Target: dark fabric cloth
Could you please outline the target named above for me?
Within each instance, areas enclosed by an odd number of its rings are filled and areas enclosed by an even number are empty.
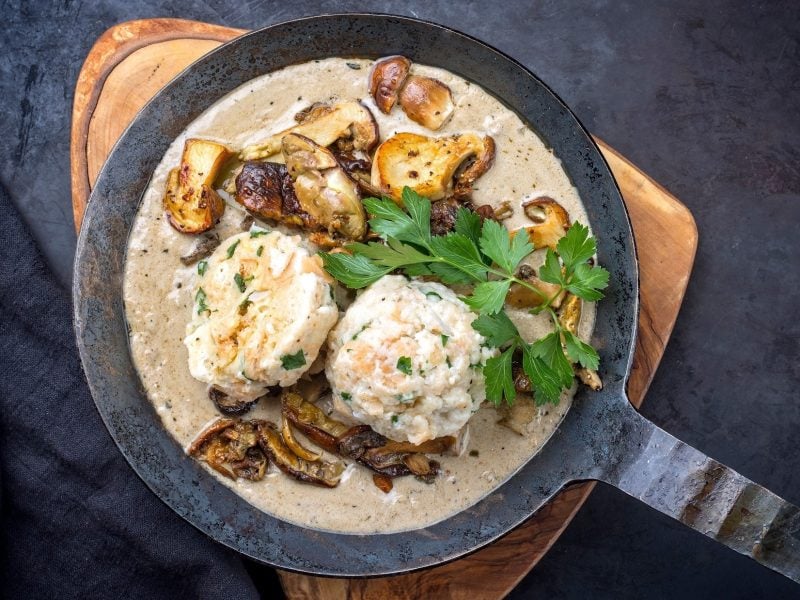
[[[56,284],[30,234],[4,190],[0,189],[0,364],[0,538],[2,594],[9,598],[254,598],[259,596],[239,557],[183,521],[145,487],[118,452],[95,409],[83,375],[74,340],[69,294]]]

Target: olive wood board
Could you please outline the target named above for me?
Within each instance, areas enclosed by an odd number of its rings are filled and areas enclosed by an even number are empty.
[[[74,220],[79,227],[92,186],[113,145],[141,107],[174,76],[204,54],[246,31],[192,21],[173,19],[147,19],[123,23],[110,28],[96,41],[81,69],[76,86],[71,137],[71,174]],[[506,596],[552,546],[590,494],[594,483],[570,484],[533,517],[501,539],[468,556],[448,564],[400,576],[366,579],[332,579],[278,571],[287,596],[293,600],[375,599],[384,598],[492,599]],[[695,222],[688,208],[604,142],[596,140],[619,185],[632,222],[639,257],[641,299],[637,345],[627,391],[633,404],[639,407],[662,356],[677,316],[693,266],[698,237]]]

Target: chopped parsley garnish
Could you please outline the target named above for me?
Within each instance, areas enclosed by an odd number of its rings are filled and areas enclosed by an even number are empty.
[[[351,394],[347,392],[341,392],[341,398],[346,402],[350,402],[352,398]]]
[[[250,237],[251,239],[263,236],[268,234],[271,231],[265,229],[259,228],[251,228],[250,233]]]
[[[400,270],[406,275],[433,277],[448,285],[465,284],[473,286],[472,292],[461,299],[479,316],[472,327],[484,336],[488,345],[501,351],[498,356],[488,359],[485,366],[471,365],[484,370],[487,398],[498,405],[504,401],[511,404],[516,396],[511,373],[512,356],[521,354],[523,370],[532,383],[537,404],[558,403],[562,390],[570,387],[573,380],[573,362],[589,369],[596,369],[599,361],[598,353],[561,324],[551,304],[566,291],[586,301],[599,300],[608,284],[609,272],[589,262],[596,252],[596,242],[587,227],[575,222],[558,242],[555,249],[549,248],[538,276],[542,281],[558,286],[557,292],[548,297],[530,282],[517,276],[517,269],[524,258],[534,251],[527,235],[511,235],[507,228],[492,219],[482,220],[479,215],[462,207],[457,211],[454,231],[445,235],[432,235],[430,229],[431,202],[406,186],[402,192],[403,208],[391,199],[366,198],[362,201],[370,216],[369,227],[383,239],[366,243],[351,243],[344,247],[351,253],[321,253],[325,268],[332,276],[348,287],[358,289],[368,286],[385,275]],[[530,311],[536,314],[548,314],[553,322],[554,332],[532,343],[525,341],[503,310],[507,294],[512,284],[526,288],[541,297],[541,304]]]
[[[406,375],[412,375],[412,365],[411,358],[407,356],[402,356],[397,360],[396,367],[397,369]]]
[[[289,354],[285,355],[280,358],[282,365],[285,370],[291,370],[299,368],[306,365],[306,361],[304,353],[302,349],[294,354]]]
[[[206,273],[208,266],[208,262],[204,260],[202,260],[198,263],[197,268],[197,273],[201,276],[202,276]]]
[[[449,340],[449,336],[445,335],[446,334],[442,334],[440,335],[443,347],[446,347]]]
[[[207,296],[205,292],[202,287],[199,287],[195,297],[195,300],[197,304],[197,314],[199,315],[205,312],[212,313],[207,303]]]
[[[392,424],[397,424],[399,419],[398,415],[392,415],[391,420]]]
[[[248,296],[239,304],[238,309],[238,313],[241,315],[245,315],[249,307],[252,303],[253,302],[249,299],[250,295],[249,293]]]
[[[234,253],[241,240],[237,240],[237,241],[230,245],[227,249],[226,259],[230,259],[233,255]]]
[[[262,246],[259,246],[256,252],[256,255],[257,257],[261,257],[263,253],[264,248],[263,244]]]
[[[354,334],[351,339],[352,340],[356,340],[358,336],[370,326],[371,322],[369,322],[361,326],[359,331]]]
[[[425,293],[426,297],[429,298],[434,298],[438,300],[441,300],[441,295],[436,292],[430,291]]]
[[[241,293],[245,293],[248,283],[254,279],[253,275],[247,277],[243,277],[239,272],[234,275],[234,281],[238,288]]]

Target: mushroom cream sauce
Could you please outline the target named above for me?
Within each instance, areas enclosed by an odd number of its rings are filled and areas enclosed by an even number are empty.
[[[196,237],[178,233],[167,223],[162,203],[167,172],[179,163],[185,140],[189,137],[212,139],[238,149],[294,124],[293,115],[312,103],[359,99],[370,109],[380,126],[381,141],[403,130],[436,137],[469,131],[491,135],[497,144],[495,165],[475,183],[473,197],[477,205],[511,201],[515,214],[504,223],[511,229],[529,223],[520,207],[521,200],[546,194],[559,201],[569,213],[571,221],[589,223],[579,197],[557,158],[516,114],[477,85],[441,69],[414,64],[413,73],[439,78],[452,89],[456,107],[452,120],[435,133],[413,123],[397,105],[388,116],[378,111],[366,88],[372,60],[331,58],[291,66],[255,79],[233,91],[204,112],[171,145],[153,175],[130,233],[125,267],[124,296],[133,359],[148,396],[167,429],[184,448],[208,424],[220,415],[206,393],[206,385],[190,377],[183,340],[193,306],[191,294],[197,266],[183,266],[179,260],[193,245]],[[345,533],[387,533],[426,527],[471,505],[504,482],[538,451],[554,432],[570,404],[574,390],[564,393],[559,405],[543,407],[530,435],[523,436],[497,424],[498,413],[485,405],[469,420],[469,443],[460,456],[435,457],[443,466],[434,484],[426,484],[412,477],[396,478],[392,492],[385,494],[372,483],[372,471],[350,463],[338,487],[331,490],[297,482],[272,467],[261,482],[231,481],[208,469],[210,473],[262,511],[303,526]],[[526,339],[545,335],[551,329],[545,317],[510,313]],[[239,232],[244,212],[231,200],[215,230],[222,239]],[[279,400],[263,399],[245,418],[267,418],[279,423]],[[594,324],[594,306],[585,304],[578,334],[587,340]]]

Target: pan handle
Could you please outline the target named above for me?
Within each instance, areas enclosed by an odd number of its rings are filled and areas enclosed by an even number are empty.
[[[663,513],[776,571],[800,584],[800,509],[768,490],[679,440],[640,415],[627,401],[629,409],[621,411],[622,423],[619,431],[638,440],[639,452],[631,453],[627,443],[618,446],[622,455],[611,459],[603,472],[595,473],[595,478],[610,484]]]

